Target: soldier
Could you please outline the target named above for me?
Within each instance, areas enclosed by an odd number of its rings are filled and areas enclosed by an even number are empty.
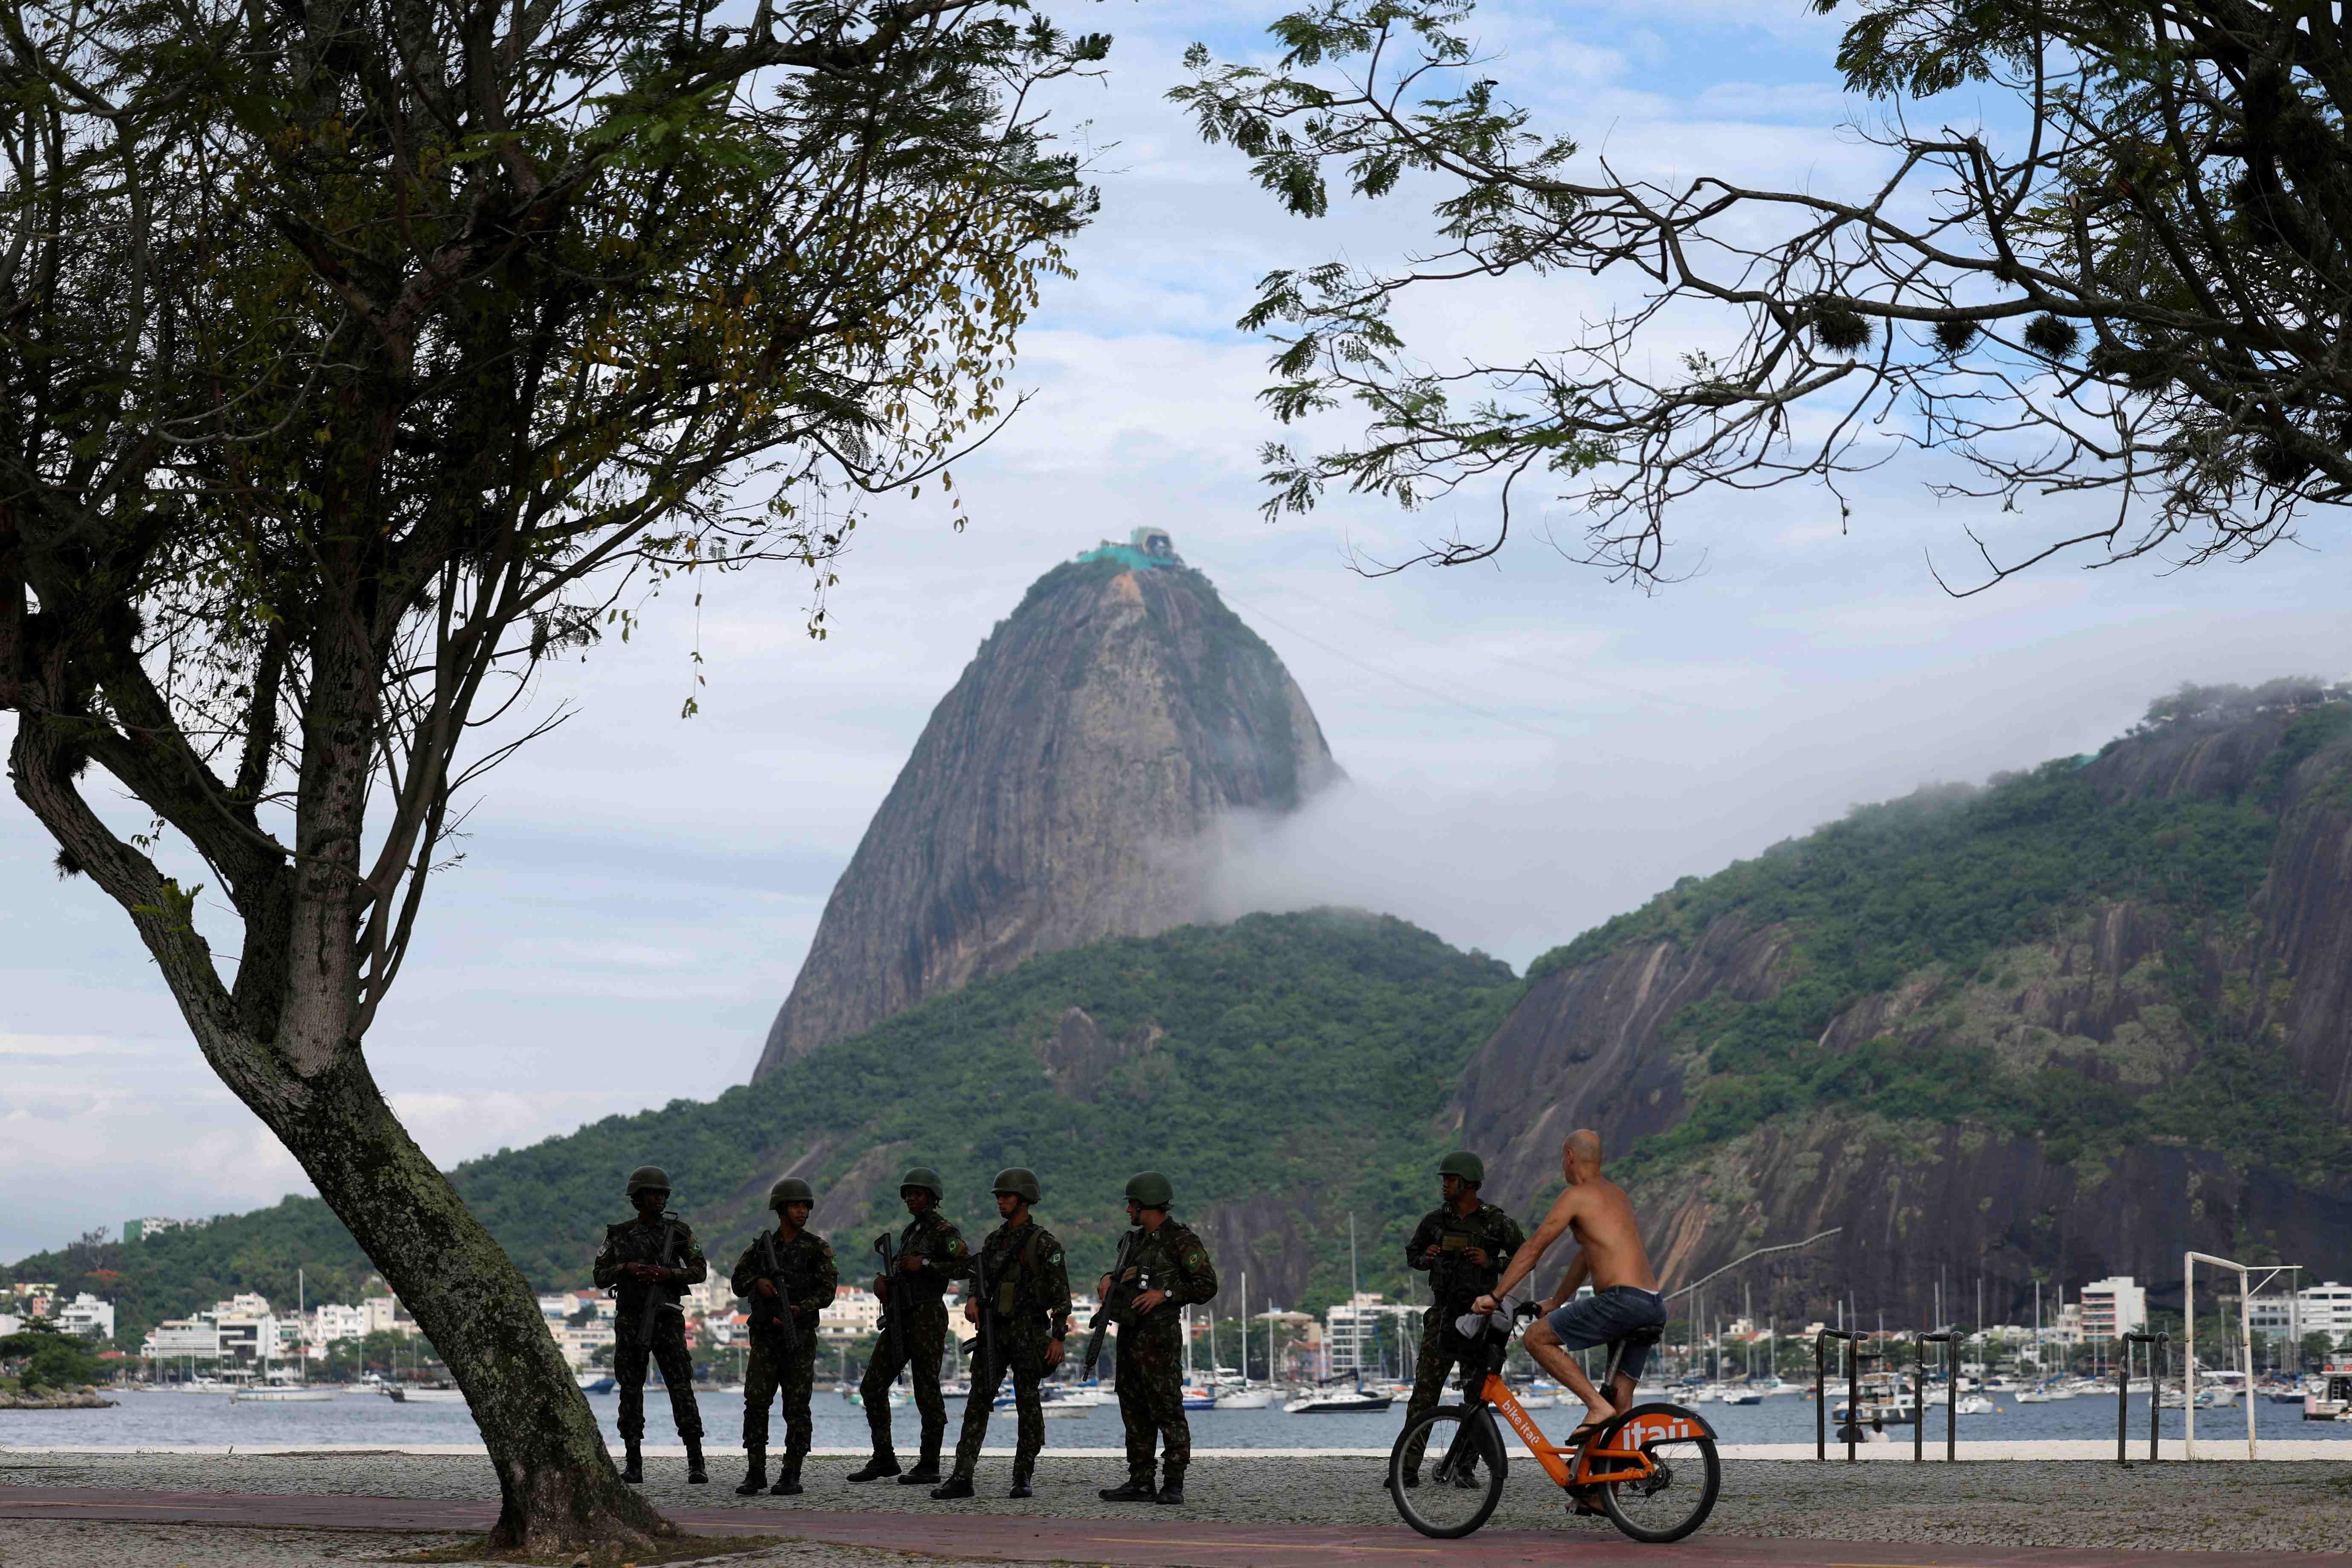
[[[739,1258],[730,1279],[736,1295],[753,1299],[751,1346],[746,1371],[742,1441],[747,1458],[747,1477],[735,1491],[751,1496],[767,1485],[765,1458],[771,1404],[781,1389],[788,1443],[771,1495],[800,1495],[802,1466],[813,1441],[812,1397],[819,1313],[835,1300],[839,1278],[830,1244],[804,1227],[815,1200],[806,1181],[787,1176],[771,1185],[768,1206],[779,1215],[775,1232],[762,1235]]]
[[[593,1281],[616,1298],[614,1371],[619,1388],[618,1428],[625,1442],[625,1482],[643,1481],[644,1385],[649,1355],[659,1366],[667,1390],[676,1426],[687,1449],[690,1484],[708,1481],[701,1447],[702,1426],[695,1396],[680,1300],[687,1287],[707,1279],[706,1259],[688,1224],[665,1212],[672,1185],[665,1170],[647,1164],[634,1171],[627,1179],[626,1193],[638,1215],[635,1220],[608,1226],[605,1240],[593,1263]]]
[[[1433,1305],[1425,1312],[1415,1380],[1405,1419],[1406,1426],[1442,1397],[1446,1379],[1469,1347],[1454,1326],[1480,1296],[1492,1289],[1507,1261],[1525,1243],[1521,1226],[1501,1208],[1480,1200],[1484,1163],[1478,1155],[1463,1150],[1448,1154],[1439,1163],[1443,1203],[1421,1220],[1406,1247],[1406,1261],[1411,1268],[1429,1273]],[[1418,1486],[1420,1453],[1409,1455],[1402,1478],[1407,1487]]]
[[[981,1358],[974,1363],[952,1474],[928,1495],[938,1500],[972,1497],[973,1478],[996,1392],[1010,1369],[1018,1413],[1016,1452],[1009,1497],[1030,1498],[1036,1456],[1044,1445],[1044,1422],[1038,1389],[1041,1379],[1061,1363],[1072,1303],[1061,1245],[1030,1215],[1041,1194],[1034,1173],[1022,1167],[999,1172],[992,1187],[1003,1223],[984,1239],[980,1253],[968,1258],[962,1275],[975,1281],[975,1291],[963,1309],[966,1320],[982,1327]]]
[[[871,1435],[872,1455],[866,1466],[846,1477],[853,1483],[899,1475],[901,1484],[937,1484],[946,1415],[940,1386],[940,1368],[949,1324],[943,1296],[949,1282],[965,1272],[967,1249],[959,1229],[938,1212],[944,1188],[936,1171],[919,1167],[907,1171],[898,1190],[911,1219],[898,1237],[896,1263],[890,1274],[875,1278],[874,1292],[885,1300],[887,1328],[860,1384],[860,1397]],[[915,1400],[920,1417],[921,1450],[912,1472],[901,1475],[893,1447],[888,1394],[901,1368],[911,1368]]]
[[[1191,1455],[1189,1424],[1183,1411],[1181,1384],[1183,1349],[1181,1307],[1212,1301],[1219,1288],[1214,1268],[1198,1234],[1171,1217],[1172,1186],[1166,1175],[1148,1171],[1132,1176],[1126,1187],[1128,1216],[1141,1234],[1130,1237],[1128,1265],[1118,1279],[1103,1275],[1097,1296],[1109,1312],[1116,1290],[1121,1300],[1111,1320],[1118,1328],[1116,1384],[1125,1436],[1129,1479],[1123,1485],[1097,1492],[1104,1500],[1182,1504],[1183,1483]],[[1160,1447],[1161,1485],[1153,1485],[1155,1436]]]

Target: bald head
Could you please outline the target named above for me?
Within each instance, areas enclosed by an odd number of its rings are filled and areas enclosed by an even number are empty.
[[[1597,1131],[1591,1129],[1579,1129],[1570,1134],[1564,1142],[1562,1152],[1563,1169],[1572,1180],[1599,1174],[1602,1162],[1602,1142]]]

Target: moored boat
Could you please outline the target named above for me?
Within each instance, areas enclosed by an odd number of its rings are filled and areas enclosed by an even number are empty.
[[[1392,1395],[1355,1385],[1355,1387],[1318,1388],[1286,1404],[1282,1407],[1286,1414],[1321,1414],[1375,1413],[1388,1410],[1393,1402]]]

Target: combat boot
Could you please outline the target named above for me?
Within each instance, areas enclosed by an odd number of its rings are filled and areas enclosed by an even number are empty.
[[[1146,1502],[1155,1500],[1157,1494],[1151,1472],[1148,1470],[1132,1476],[1119,1487],[1099,1489],[1097,1495],[1102,1500],[1118,1502]]]
[[[928,1496],[936,1500],[949,1500],[971,1498],[975,1493],[971,1477],[960,1473],[950,1474],[947,1479],[929,1492]]]
[[[625,1464],[621,1479],[628,1484],[642,1484],[644,1478],[641,1438],[625,1436]]]
[[[940,1443],[936,1438],[925,1442],[916,1465],[911,1470],[898,1477],[899,1485],[923,1485],[937,1484],[941,1479],[940,1468]]]
[[[684,1443],[687,1450],[688,1470],[686,1479],[688,1484],[707,1484],[709,1479],[699,1436],[684,1437]]]
[[[1012,1484],[1007,1495],[1011,1499],[1027,1499],[1033,1496],[1032,1482],[1034,1472],[1034,1461],[1017,1461],[1013,1467],[1012,1474]]]
[[[789,1453],[779,1461],[777,1479],[770,1489],[771,1495],[782,1496],[800,1496],[803,1490],[801,1477],[803,1456]]]
[[[1161,1486],[1152,1500],[1163,1505],[1182,1505],[1185,1500],[1183,1482],[1184,1471],[1177,1467],[1165,1467],[1163,1470]]]
[[[851,1483],[861,1483],[901,1475],[901,1468],[893,1452],[883,1450],[873,1454],[864,1467],[848,1474],[845,1479]]]
[[[751,1447],[746,1449],[747,1469],[744,1480],[735,1489],[737,1495],[751,1496],[765,1491],[768,1482],[765,1452],[762,1447]]]

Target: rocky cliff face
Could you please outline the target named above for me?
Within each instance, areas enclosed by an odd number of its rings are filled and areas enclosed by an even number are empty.
[[[1013,615],[998,626],[936,710],[832,895],[804,964],[769,1035],[755,1079],[824,1043],[851,1037],[926,998],[1005,971],[1029,957],[1113,936],[1149,935],[1201,917],[1203,841],[1229,811],[1288,812],[1339,775],[1311,709],[1274,653],[1220,601],[1205,575],[1181,566],[1100,558],[1066,563],[1035,583]]]
[[[1557,1191],[1559,1141],[1580,1124],[1599,1128],[1614,1156],[1632,1152],[1633,1189],[1668,1283],[1689,1281],[1754,1247],[1844,1227],[1819,1248],[1742,1273],[1759,1310],[1816,1311],[1833,1296],[1923,1321],[1940,1279],[1948,1317],[1971,1315],[1979,1276],[1990,1315],[2029,1311],[2034,1279],[2079,1282],[2114,1272],[2178,1283],[2183,1248],[2284,1258],[2338,1271],[2352,1246],[2352,1172],[2341,1130],[2352,1118],[2352,735],[2339,714],[2268,713],[2169,727],[2115,744],[2077,770],[2105,811],[2137,812],[2158,840],[2176,830],[2161,814],[2191,802],[2227,811],[2201,829],[2267,858],[2250,897],[2216,908],[2167,884],[2192,879],[2190,848],[2116,898],[2091,883],[2051,910],[2034,940],[2006,942],[1966,963],[1923,962],[1890,982],[1833,996],[1769,1069],[1726,1066],[1720,1047],[1742,1005],[1788,1004],[1836,972],[1822,961],[1820,921],[1765,895],[1732,900],[1691,932],[1580,941],[1562,963],[1538,965],[1517,1006],[1464,1071],[1451,1115],[1464,1144],[1486,1152],[1491,1197],[1530,1212]],[[1954,1073],[1991,1074],[2046,1113],[1937,1117]],[[1847,1093],[1840,1063],[1894,1080],[1911,1071],[1912,1115],[1902,1093]],[[1664,1135],[1685,1151],[1666,1162],[1642,1158]],[[2248,1121],[2308,1117],[2294,1137]],[[1693,1135],[1699,1117],[1722,1121],[1723,1136]]]

